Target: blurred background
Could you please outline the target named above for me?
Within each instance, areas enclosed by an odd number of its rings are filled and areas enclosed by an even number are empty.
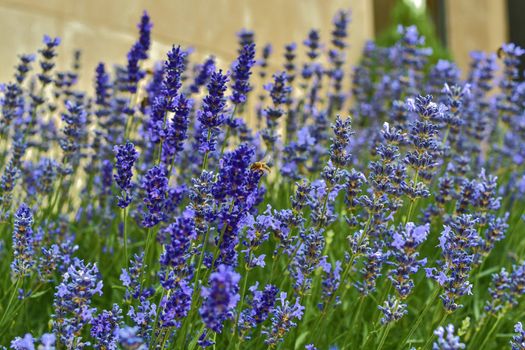
[[[147,1],[109,0],[0,0],[0,82],[11,80],[13,67],[19,54],[35,52],[40,47],[43,34],[62,37],[59,66],[63,68],[70,66],[74,48],[82,49],[81,86],[89,84],[95,65],[100,61],[125,64],[127,53],[137,35],[136,25],[143,10],[149,11],[154,23],[152,34],[154,42],[151,57],[159,61],[172,44],[180,44],[185,47],[194,47],[197,58],[213,54],[227,67],[236,55],[237,45],[236,33],[242,28],[256,30],[256,43],[261,46],[271,41],[275,53],[270,65],[280,67],[284,45],[293,42],[301,43],[310,28],[320,29],[324,39],[330,35],[332,17],[338,9],[351,9],[350,44],[348,55],[350,64],[358,62],[365,41],[374,38],[386,45],[396,41],[396,23],[416,24],[434,50],[434,58],[453,58],[464,71],[468,65],[470,50],[481,50],[495,52],[502,43],[511,40],[525,46],[525,21],[520,17],[525,11],[525,0],[261,0],[151,0]]]

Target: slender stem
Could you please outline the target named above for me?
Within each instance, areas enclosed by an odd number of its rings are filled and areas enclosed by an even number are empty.
[[[217,334],[215,331],[213,334],[213,342],[212,349],[215,350],[216,350],[216,340]]]
[[[166,289],[162,288],[162,292],[156,310],[153,326],[152,333],[151,333],[154,338],[155,336],[155,339],[153,345],[153,349],[157,343],[159,339],[157,338],[160,338],[155,335],[157,329],[159,314],[161,313],[161,309],[162,301],[165,295],[166,291]],[[168,290],[168,296],[167,296],[169,299],[169,292]],[[164,331],[167,329],[163,329],[160,331]]]
[[[444,137],[442,140],[442,145],[446,145],[445,144],[448,138],[450,130],[450,126],[448,126],[445,132]]]
[[[221,148],[220,157],[218,158],[222,158],[222,154],[223,155],[226,148],[228,139],[231,133],[231,128],[227,123],[226,128],[227,126],[226,134]],[[233,119],[237,109],[238,104],[235,104],[231,115],[230,118],[231,121]]]
[[[197,344],[199,338],[201,333],[203,332],[205,326],[203,325],[202,325],[197,333],[197,337],[193,339],[187,348],[187,349],[192,350],[194,349]],[[186,349],[186,347],[181,347],[177,346],[177,347],[173,349]],[[207,337],[209,330],[207,330],[207,332],[204,337],[205,338]]]
[[[436,288],[433,294],[430,299],[429,298],[423,310],[420,312],[418,317],[410,330],[408,334],[400,345],[399,349],[403,348],[409,341],[411,336],[413,335],[416,329],[418,329],[419,325],[420,325],[423,318],[427,313],[427,312],[432,305],[435,304],[436,298],[437,298],[439,294],[440,288]]]
[[[239,301],[239,306],[233,327],[234,327],[233,337],[231,337],[235,340],[236,333],[238,328],[238,324],[241,312],[242,312],[243,304],[246,293],[248,277],[250,270],[247,266],[246,271],[246,273],[245,273],[243,285],[240,302]],[[242,337],[240,336],[238,342],[237,340],[237,344],[236,349],[239,349],[239,347],[242,342]]]
[[[165,331],[162,343],[161,344],[161,350],[163,350],[165,347],[167,341],[169,337],[170,332],[170,328],[167,328],[169,329]]]
[[[208,160],[209,151],[207,149],[204,155],[202,166],[202,170],[207,170]],[[211,129],[208,129],[207,140],[207,142],[208,144],[211,138]]]
[[[449,314],[448,312],[445,312],[443,316],[437,325],[437,326],[432,325],[431,329],[435,329],[439,327],[444,323],[447,318]],[[427,341],[423,347],[423,350],[428,348],[432,341],[433,337],[433,335],[432,335],[428,337]],[[484,348],[480,348],[478,349],[482,349]]]
[[[327,316],[328,310],[335,299],[337,294],[342,286],[344,286],[347,277],[355,260],[359,254],[358,252],[352,254],[344,271],[339,284],[330,297],[327,302],[314,328],[314,330],[316,333],[321,330],[319,326],[326,316]],[[370,227],[372,215],[369,215],[368,219],[362,234],[358,241],[358,247],[362,244],[366,237],[368,230]],[[347,290],[348,289],[344,289],[341,299],[342,300],[346,294]]]
[[[141,271],[139,280],[141,284],[141,290],[146,281],[143,282],[144,272],[149,262],[149,248],[153,229],[152,228],[148,228],[147,234],[146,243],[144,251],[144,265]],[[146,279],[147,281],[147,277],[146,275]]]
[[[127,226],[127,207],[123,209],[123,229],[124,247],[124,251],[125,263],[126,269],[129,265],[128,246]]]
[[[497,319],[493,326],[486,335],[479,349],[485,349],[485,346],[489,339],[491,339],[491,336],[495,330],[496,330],[500,323],[503,318],[501,314]]]
[[[64,174],[60,174],[58,186],[54,192],[51,198],[47,208],[44,212],[43,216],[41,221],[42,221],[46,220],[53,211],[56,204],[57,204],[59,195],[60,195],[63,183],[64,178]]]
[[[416,201],[415,199],[411,199],[410,202],[411,200],[409,207],[407,215],[405,219],[405,225],[410,221],[414,205]],[[419,170],[416,170],[415,175],[413,181],[414,186],[416,186],[418,179],[419,174]]]
[[[12,304],[17,294],[19,285],[22,279],[18,278],[17,278],[16,282],[15,282],[13,291],[12,292],[7,305],[0,320],[0,326],[4,326],[4,322],[7,317],[10,313]]]
[[[210,231],[209,226],[203,238],[202,244],[201,253],[200,251],[199,261],[196,269],[195,278],[193,286],[193,293],[192,300],[190,308],[190,312],[194,310],[197,304],[198,298],[197,288],[199,283],[200,273],[201,267],[203,263],[209,233]],[[188,315],[184,321],[179,335],[177,341],[177,348],[183,348],[187,333],[187,329],[190,316]]]
[[[353,325],[357,323],[360,323],[359,317],[360,317],[364,302],[366,299],[366,297],[367,296],[363,295],[359,298],[359,302],[357,310],[352,318],[352,320],[350,324]],[[343,348],[347,348],[347,345],[353,333],[349,331],[348,330],[346,339],[345,340],[343,344]]]
[[[383,348],[384,344],[392,326],[392,323],[389,323],[384,330],[383,330],[381,339],[377,348],[377,350],[381,350]]]

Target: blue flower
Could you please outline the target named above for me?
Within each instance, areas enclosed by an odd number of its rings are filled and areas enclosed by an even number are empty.
[[[138,83],[144,76],[144,72],[140,69],[139,62],[148,58],[148,52],[151,42],[150,38],[152,25],[148,13],[144,12],[138,25],[139,33],[139,39],[131,48],[127,55],[128,62],[127,63],[127,67],[126,90],[132,93],[136,93]]]
[[[343,168],[347,165],[351,158],[351,154],[349,153],[347,149],[350,142],[350,138],[353,133],[351,126],[351,118],[342,119],[340,116],[337,116],[335,122],[332,127],[335,137],[331,139],[332,143],[330,147],[330,160],[332,161],[333,165],[339,168]]]
[[[382,306],[378,306],[378,309],[383,312],[383,316],[380,321],[383,325],[400,320],[404,315],[408,313],[406,309],[407,305],[403,303],[390,294],[387,299]]]
[[[174,99],[177,95],[182,85],[182,75],[186,68],[186,63],[187,53],[178,46],[176,48],[174,45],[167,55],[167,59],[164,64],[164,79],[162,85],[163,92],[167,98]]]
[[[262,79],[266,77],[266,71],[268,64],[268,60],[270,56],[272,53],[272,45],[270,44],[266,44],[263,48],[261,52],[261,59],[257,62],[258,64],[261,68],[259,71],[259,75]],[[258,97],[261,101],[261,102],[267,97],[263,94]]]
[[[168,189],[168,184],[167,171],[164,166],[155,166],[149,170],[144,176],[142,180],[142,188],[145,193],[143,201],[146,206],[147,210],[144,214],[144,217],[141,224],[145,227],[152,227],[164,220],[166,214],[164,211],[166,197],[166,193]]]
[[[472,293],[472,285],[468,279],[474,263],[474,248],[479,245],[479,237],[475,228],[476,221],[469,215],[462,215],[453,219],[448,226],[446,226],[439,239],[439,247],[441,248],[443,260],[441,263],[442,267],[439,270],[435,268],[425,268],[427,276],[434,279],[443,287],[444,291],[441,295],[444,307],[448,312],[452,312],[463,306],[456,303],[456,301],[459,297]]]
[[[363,281],[359,281],[354,284],[359,291],[363,295],[368,295],[372,293],[376,290],[376,280],[381,276],[381,272],[383,264],[387,257],[387,254],[384,253],[382,247],[366,247],[365,249],[364,256],[366,260],[363,262],[363,266],[360,271],[363,277]]]
[[[250,301],[246,303],[249,307],[240,313],[238,327],[246,339],[251,339],[246,333],[255,328],[260,324],[262,324],[268,317],[275,304],[278,288],[270,284],[266,285],[262,291],[258,289],[258,283],[248,288],[252,294]]]
[[[429,224],[422,226],[416,226],[414,223],[408,222],[404,230],[401,228],[394,233],[391,244],[392,250],[390,251],[393,261],[389,263],[395,268],[389,272],[389,278],[392,282],[401,299],[405,299],[410,293],[414,286],[414,282],[410,279],[410,275],[417,273],[420,267],[426,266],[427,258],[417,260],[419,254],[416,250],[427,238],[429,231]]]
[[[331,299],[334,293],[338,290],[340,283],[342,268],[341,261],[336,261],[334,266],[333,266],[325,261],[323,261],[319,264],[321,264],[323,270],[322,287],[322,301],[325,302]],[[321,308],[325,306],[323,304],[319,304]]]
[[[440,327],[433,332],[438,337],[437,342],[433,342],[433,350],[457,350],[466,348],[465,344],[460,342],[460,337],[455,335],[454,325],[450,324],[445,327]]]
[[[304,229],[300,232],[301,242],[299,242],[300,246],[297,250],[297,254],[289,267],[294,281],[294,289],[302,296],[304,292],[311,288],[312,276],[314,271],[320,264],[325,245],[324,230],[322,229],[308,228],[310,229]]]
[[[102,282],[99,278],[98,270],[96,265],[85,264],[82,260],[75,258],[65,274],[63,276],[62,281],[57,287],[54,300],[54,313],[52,316],[53,331],[58,337],[61,343],[68,348],[73,348],[79,344],[82,340],[79,335],[83,327],[91,321],[93,317],[94,308],[91,307],[91,300],[93,296],[97,294],[102,295]]]
[[[524,330],[521,322],[519,322],[515,324],[514,329],[515,333],[518,333],[514,336],[513,336],[511,341],[510,342],[512,349],[513,350],[521,350],[525,349],[525,332]]]
[[[1,101],[2,116],[1,125],[0,125],[2,134],[6,133],[13,120],[17,120],[23,115],[24,109],[24,101],[23,92],[19,85],[15,84],[7,84],[3,89],[4,95]]]
[[[525,294],[525,263],[521,263],[520,265],[513,265],[511,273],[508,273],[505,268],[502,268],[500,272],[492,275],[492,280],[491,285],[489,288],[489,293],[491,297],[487,302],[484,310],[495,315],[505,311],[510,308],[518,305],[518,299]]]
[[[28,72],[32,69],[31,64],[35,59],[35,56],[31,54],[27,55],[28,54],[24,55],[19,55],[20,61],[20,62],[16,67],[15,79],[20,86],[24,81],[26,77]]]
[[[313,29],[309,31],[308,38],[303,41],[303,44],[309,49],[307,53],[308,57],[312,60],[313,60],[319,56],[320,42],[320,38],[319,31]]]
[[[139,38],[138,42],[140,45],[142,50],[142,54],[141,59],[147,59],[147,52],[150,48],[151,44],[151,30],[153,26],[150,19],[149,15],[145,10],[141,17],[140,22],[136,25],[139,30]]]
[[[284,53],[285,61],[284,68],[285,68],[288,78],[289,83],[292,84],[295,78],[295,72],[296,68],[294,63],[296,56],[296,50],[297,46],[294,42],[289,44],[285,45],[285,55]],[[291,102],[289,98],[289,103]]]
[[[222,70],[212,73],[209,82],[207,86],[208,90],[208,94],[203,98],[201,110],[197,111],[197,117],[203,129],[201,135],[199,135],[199,142],[200,140],[199,150],[203,153],[213,152],[216,148],[217,138],[219,131],[219,127],[223,124],[225,119],[224,114],[224,109],[226,104],[226,100],[224,95],[227,88],[228,77],[222,74]]]
[[[87,114],[84,106],[80,101],[68,100],[65,104],[67,112],[62,114],[62,120],[64,121],[65,125],[62,130],[64,137],[60,138],[60,145],[64,153],[64,159],[70,162],[74,165],[77,163],[80,158],[81,152],[81,148],[83,145],[83,141],[85,137],[87,120]]]
[[[215,70],[215,59],[212,55],[204,61],[204,63],[197,68],[198,72],[195,76],[193,83],[191,84],[189,88],[192,93],[199,93],[200,87],[205,85],[209,80],[211,75]]]
[[[235,105],[242,104],[246,102],[248,92],[252,89],[249,83],[249,79],[251,74],[251,69],[255,63],[255,45],[254,43],[243,46],[238,58],[232,65],[232,71],[231,78],[233,83],[232,88],[233,92],[230,98]]]
[[[34,255],[34,233],[32,228],[33,222],[33,216],[29,207],[24,202],[16,212],[14,216],[13,247],[13,253],[14,257],[11,265],[11,269],[14,275],[19,278],[29,275],[34,264],[35,264]]]
[[[96,68],[95,85],[95,92],[96,94],[95,99],[95,103],[105,110],[104,114],[110,112],[106,112],[105,108],[109,107],[110,91],[111,87],[110,78],[105,69],[105,65],[103,63],[99,63]],[[97,112],[99,117],[101,112]]]
[[[120,324],[122,320],[121,309],[116,303],[111,310],[104,310],[98,315],[91,320],[91,335],[95,341],[94,348],[102,350],[106,349],[109,350],[116,350],[118,342],[118,333],[120,329]]]
[[[50,75],[50,71],[54,68],[55,64],[54,59],[57,54],[55,50],[59,46],[61,41],[59,37],[52,38],[47,35],[43,37],[44,48],[39,51],[42,57],[39,63],[42,71],[38,76],[39,79],[42,85],[45,86],[53,81],[52,77]]]
[[[162,151],[163,160],[167,166],[171,166],[177,154],[181,152],[184,148],[184,142],[187,138],[187,134],[189,123],[189,115],[192,108],[193,100],[187,99],[181,93],[174,103],[173,112],[173,117],[168,125]]]
[[[295,303],[291,304],[287,299],[287,293],[282,291],[277,299],[279,303],[272,309],[271,326],[264,329],[262,333],[266,337],[265,344],[272,345],[282,342],[287,332],[292,328],[297,326],[295,319],[300,320],[303,315],[305,307],[301,305],[298,298],[296,298]]]
[[[138,336],[139,328],[137,327],[124,327],[119,329],[118,333],[119,343],[122,348],[126,350],[147,350],[148,348],[143,339],[139,334]]]
[[[116,174],[114,174],[114,178],[121,191],[121,195],[117,197],[118,199],[118,206],[125,209],[131,202],[131,187],[132,189],[131,181],[133,174],[132,170],[135,162],[138,158],[138,153],[135,149],[135,146],[129,141],[124,145],[118,145],[114,147],[114,151],[116,158],[115,169],[116,167]]]
[[[244,28],[237,33],[238,41],[240,47],[239,52],[247,45],[250,45],[254,43],[255,39],[255,35],[254,31]]]
[[[265,129],[262,136],[268,148],[273,148],[278,137],[276,133],[278,125],[278,120],[285,113],[282,107],[288,100],[288,97],[292,90],[291,86],[288,85],[288,77],[285,71],[273,75],[274,82],[264,86],[265,90],[269,91],[274,106],[269,106],[264,109],[264,114],[266,118],[267,129]]]
[[[209,287],[203,287],[201,293],[203,299],[203,303],[199,310],[199,312],[206,327],[217,333],[221,333],[224,321],[228,319],[232,319],[234,310],[240,299],[238,282],[239,284],[240,275],[227,265],[219,265],[216,272],[211,273],[209,280]]]

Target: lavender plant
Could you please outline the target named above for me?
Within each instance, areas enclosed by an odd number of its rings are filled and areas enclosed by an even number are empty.
[[[12,80],[0,87],[0,295],[0,348],[18,349],[342,349],[523,349],[524,332],[519,319],[524,314],[525,274],[525,222],[525,87],[517,67],[525,50],[508,42],[496,53],[472,53],[470,69],[462,74],[452,61],[426,62],[430,51],[416,27],[399,27],[400,40],[390,48],[366,42],[359,65],[350,68],[347,63],[350,11],[337,12],[328,42],[317,28],[304,33],[302,46],[290,41],[283,49],[284,71],[276,70],[270,44],[259,45],[254,31],[239,31],[237,58],[230,64],[212,56],[195,63],[192,49],[173,44],[163,63],[150,60],[152,19],[144,12],[137,27],[139,36],[120,65],[104,61],[95,66],[93,88],[83,91],[78,83],[91,80],[80,75],[81,54],[74,55],[70,70],[60,70],[56,57],[61,54],[60,39],[45,36],[38,54],[20,55]]]

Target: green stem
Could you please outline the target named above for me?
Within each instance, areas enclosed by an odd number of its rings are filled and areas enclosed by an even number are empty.
[[[238,324],[241,312],[242,312],[244,298],[245,298],[247,286],[248,277],[250,269],[247,266],[246,271],[244,278],[243,286],[241,294],[241,298],[239,304],[239,306],[233,327],[234,327],[233,337],[231,337],[235,340],[236,333],[238,328]],[[242,337],[240,336],[237,342],[236,349],[239,349],[239,347],[242,342]]]
[[[202,166],[203,167],[201,167],[203,171],[206,170],[207,170],[208,160],[209,151],[206,151],[204,155]],[[207,140],[207,142],[208,144],[211,138],[211,129],[208,129]]]
[[[398,349],[402,348],[409,342],[410,338],[418,328],[424,316],[427,315],[427,312],[432,305],[434,305],[437,298],[439,294],[440,288],[436,288],[433,294],[430,299],[429,298],[423,310],[420,312],[418,317],[410,330],[408,334],[403,341]]]
[[[405,219],[405,225],[410,221],[414,205],[416,201],[415,199],[411,199],[411,200],[406,218]],[[416,170],[415,175],[413,181],[414,186],[416,186],[418,179],[419,174],[419,170]]]
[[[127,207],[123,209],[123,228],[124,246],[124,250],[125,264],[126,268],[127,268],[129,264],[128,247],[127,225],[127,224]]]
[[[340,280],[338,287],[334,291],[328,300],[314,328],[316,334],[320,331],[320,327],[319,327],[321,323],[327,315],[329,309],[341,287],[345,285],[345,281],[349,274],[355,260],[359,254],[357,251],[355,254],[352,254]],[[371,223],[372,215],[369,215],[367,222],[364,229],[363,228],[363,233],[359,239],[357,245],[360,246],[365,239],[369,228]],[[342,301],[346,295],[347,289],[344,289],[341,298]]]
[[[197,344],[200,334],[202,333],[204,329],[204,325],[203,324],[197,333],[196,333],[197,335],[191,342],[187,348],[187,349],[192,350],[194,349]],[[186,347],[179,347],[178,344],[176,348],[173,349],[186,349]],[[208,333],[204,336],[207,337]]]
[[[377,348],[377,350],[381,350],[383,348],[384,344],[392,326],[392,323],[389,323],[384,330],[383,330],[381,339]]]
[[[19,287],[21,280],[20,278],[17,278],[16,282],[15,282],[13,291],[12,292],[7,305],[0,320],[0,326],[4,328],[4,323],[5,320],[10,313],[12,304],[15,299],[16,294],[17,295]],[[9,328],[7,327],[5,327],[5,328]]]
[[[442,325],[448,317],[449,313],[445,311],[445,312],[443,316],[436,326],[432,325],[431,329],[436,329]],[[433,337],[433,335],[432,335],[428,337],[427,341],[423,347],[423,350],[428,348],[432,341]],[[483,348],[478,348],[481,349]]]
[[[223,157],[221,156],[224,154],[227,144],[228,139],[231,133],[231,128],[228,123],[226,123],[227,128],[225,137],[222,145],[219,159]],[[236,111],[237,109],[237,105],[235,105],[231,114],[230,119],[233,119]]]
[[[364,302],[366,299],[366,297],[367,296],[363,295],[359,298],[359,302],[357,310],[354,314],[350,323],[350,325],[359,324],[357,323],[363,322],[358,318],[360,317]],[[347,348],[347,344],[349,343],[351,336],[354,333],[349,331],[348,330],[346,339],[345,340],[343,344],[343,348]]]
[[[149,248],[153,229],[152,228],[148,228],[147,234],[146,243],[144,251],[144,261],[143,263],[144,265],[141,271],[139,280],[141,284],[141,288],[143,288],[143,285],[147,283],[145,282],[147,281],[143,281],[144,273],[148,264],[149,264]],[[148,276],[146,276],[146,280],[148,279]]]
[[[496,330],[500,323],[503,318],[501,314],[497,319],[493,326],[486,335],[479,349],[485,349],[485,346],[491,337],[494,331]]]
[[[207,241],[210,230],[209,226],[203,239],[202,246],[199,258],[199,261],[196,269],[195,278],[193,286],[193,290],[194,292],[192,298],[192,302],[190,308],[190,312],[195,310],[198,301],[198,297],[197,288],[199,283],[200,273],[204,258],[204,254],[206,250]],[[186,337],[187,333],[187,329],[190,316],[188,315],[184,321],[179,335],[177,341],[177,348],[184,349],[184,344]]]

